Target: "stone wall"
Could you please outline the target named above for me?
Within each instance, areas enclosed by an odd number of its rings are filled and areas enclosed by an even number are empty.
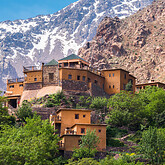
[[[105,92],[103,88],[101,88],[97,85],[94,83],[92,83],[90,91],[91,91],[91,95],[95,97],[98,96],[105,97],[109,98],[110,95],[109,95]]]
[[[62,90],[66,90],[70,91],[75,90],[78,92],[79,91],[83,91],[84,92],[88,90],[88,84],[85,82],[80,81],[68,80],[62,80]]]
[[[52,114],[53,114],[58,110],[54,107],[47,108],[41,107],[37,107],[39,108],[33,108],[32,112],[33,110],[33,112],[37,112],[38,115],[40,115],[42,120],[49,119],[51,113]]]
[[[35,83],[25,83],[24,90],[37,90],[42,88],[42,82],[39,82]]]
[[[44,67],[43,65],[43,76],[42,74],[43,78],[42,77],[43,81],[43,88],[45,86],[54,85],[58,85],[59,83],[59,76],[58,65],[53,65],[49,66],[45,65]],[[53,74],[53,79],[50,79],[49,74]]]

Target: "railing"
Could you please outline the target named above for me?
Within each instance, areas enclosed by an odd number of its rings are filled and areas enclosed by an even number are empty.
[[[60,142],[58,142],[59,149],[64,149],[64,143]]]
[[[41,68],[37,66],[30,66],[26,67],[23,67],[23,71],[25,72],[30,71],[41,70]]]
[[[101,76],[101,72],[91,67],[86,66],[82,67],[79,66],[81,65],[69,66],[65,66],[59,65],[59,68],[66,68],[70,69],[68,68],[76,69],[89,70],[89,71],[94,73],[100,76]]]
[[[61,116],[55,116],[55,121],[61,121]]]
[[[8,78],[8,83],[20,82],[24,82],[24,77],[19,77],[21,78],[9,79]]]
[[[65,129],[64,134],[65,134],[69,135],[67,134],[72,135],[76,135],[77,133],[77,132],[71,129]]]

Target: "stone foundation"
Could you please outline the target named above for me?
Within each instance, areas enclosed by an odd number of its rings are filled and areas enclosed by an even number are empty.
[[[39,82],[35,83],[25,83],[24,90],[37,90],[42,88],[42,82]]]

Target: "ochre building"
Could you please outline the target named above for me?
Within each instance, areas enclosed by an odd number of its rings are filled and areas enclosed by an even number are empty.
[[[107,97],[116,93],[120,93],[121,90],[125,90],[126,84],[130,81],[132,84],[132,91],[135,92],[135,76],[130,75],[128,71],[121,69],[99,70],[101,71],[95,70],[91,67],[89,67],[89,63],[76,55],[73,54],[57,61],[53,60],[46,64],[42,64],[41,69],[34,66],[23,67],[24,79],[20,82],[16,81],[14,82],[10,80],[7,81],[7,90],[5,95],[10,99],[9,104],[12,106],[16,107],[19,105],[19,101],[21,97],[26,91],[30,91],[35,94],[40,90],[47,87],[52,86],[57,87],[71,95],[80,95],[101,96],[105,96]],[[23,98],[20,100],[27,99],[27,97],[22,97]],[[37,94],[33,96],[37,98]],[[28,92],[27,95],[31,95]],[[44,94],[49,94],[48,92]]]
[[[72,151],[76,148],[79,148],[79,144],[81,143],[81,136],[86,134],[86,131],[89,130],[94,131],[94,129],[96,134],[99,138],[99,141],[101,141],[97,144],[98,148],[96,148],[100,151],[104,151],[106,148],[106,124],[91,124],[91,121],[90,116],[91,110],[81,109],[68,109],[64,108],[66,109],[59,109],[54,115],[50,115],[50,122],[54,127],[57,131],[56,133],[58,133],[61,139],[59,143],[59,146],[60,150],[68,151]]]

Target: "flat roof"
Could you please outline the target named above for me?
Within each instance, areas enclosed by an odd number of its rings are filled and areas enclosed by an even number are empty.
[[[164,83],[160,82],[150,82],[148,83],[136,84],[136,86],[146,85],[157,84],[165,85]]]
[[[65,108],[61,108],[55,112],[58,113],[61,111],[81,111],[88,112],[92,112],[92,110],[86,109],[79,109]]]
[[[111,71],[120,70],[130,73],[130,72],[121,68],[115,68],[111,69],[104,69],[100,71]]]
[[[77,125],[81,125],[94,126],[107,126],[107,124],[88,124],[80,123],[76,123],[78,124],[74,124],[71,128],[72,128]]]

